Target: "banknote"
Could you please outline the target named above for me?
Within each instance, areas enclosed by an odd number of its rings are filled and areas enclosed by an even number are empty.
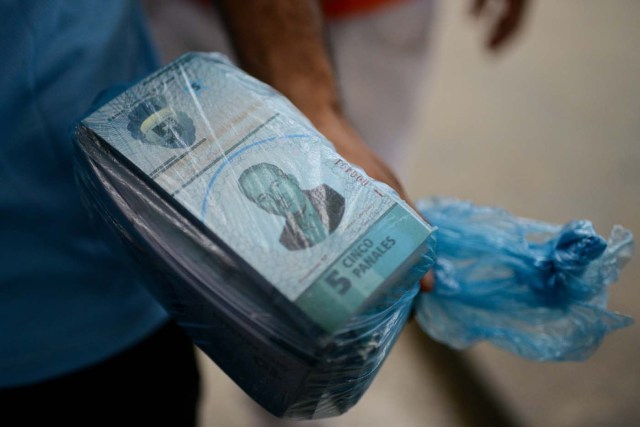
[[[348,163],[291,103],[273,89],[239,71],[224,58],[214,54],[188,54],[128,89],[83,120],[82,126],[94,133],[120,159],[155,185],[164,196],[180,205],[191,219],[202,224],[250,267],[259,282],[275,290],[327,333],[333,332],[393,283],[398,274],[426,251],[426,242],[433,229],[385,186],[372,180],[360,169]]]

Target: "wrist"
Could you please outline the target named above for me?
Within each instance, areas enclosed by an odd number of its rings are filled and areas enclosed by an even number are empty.
[[[292,76],[283,76],[281,81],[275,79],[269,83],[284,95],[319,129],[324,126],[333,126],[337,123],[345,121],[340,101],[332,80],[328,78],[324,79],[319,77],[303,76],[299,78]]]

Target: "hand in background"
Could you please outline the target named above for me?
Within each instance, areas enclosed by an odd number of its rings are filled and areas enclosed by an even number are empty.
[[[521,29],[524,16],[530,0],[472,0],[472,7],[471,12],[477,18],[481,16],[488,8],[489,4],[494,4],[500,8],[491,26],[486,44],[488,50],[497,51],[505,46],[517,33]]]

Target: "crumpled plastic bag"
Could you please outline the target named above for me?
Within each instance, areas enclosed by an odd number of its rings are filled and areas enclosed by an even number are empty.
[[[606,334],[631,324],[632,318],[607,310],[607,294],[609,286],[618,279],[621,269],[632,255],[634,245],[631,232],[620,226],[614,226],[607,240],[597,234],[590,222],[585,220],[573,221],[561,226],[515,217],[500,208],[476,206],[469,202],[445,198],[423,199],[417,203],[419,211],[436,227],[437,259],[434,269],[436,284],[433,292],[420,294],[415,301],[416,317],[422,329],[434,339],[457,349],[466,348],[479,341],[486,341],[525,358],[543,361],[585,360],[594,352]]]

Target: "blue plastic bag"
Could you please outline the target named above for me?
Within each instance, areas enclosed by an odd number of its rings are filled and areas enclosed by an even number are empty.
[[[633,253],[633,240],[631,232],[619,226],[614,226],[608,241],[598,235],[589,221],[573,221],[562,227],[512,216],[502,209],[476,206],[468,202],[451,199],[434,198],[419,201],[417,205],[422,214],[436,227],[437,259],[435,267],[436,286],[433,292],[420,294],[416,300],[416,317],[423,330],[433,338],[457,349],[463,349],[483,339],[523,357],[536,360],[584,360],[593,353],[607,333],[632,324],[632,318],[607,310],[607,292],[609,285],[618,279],[620,270]]]

